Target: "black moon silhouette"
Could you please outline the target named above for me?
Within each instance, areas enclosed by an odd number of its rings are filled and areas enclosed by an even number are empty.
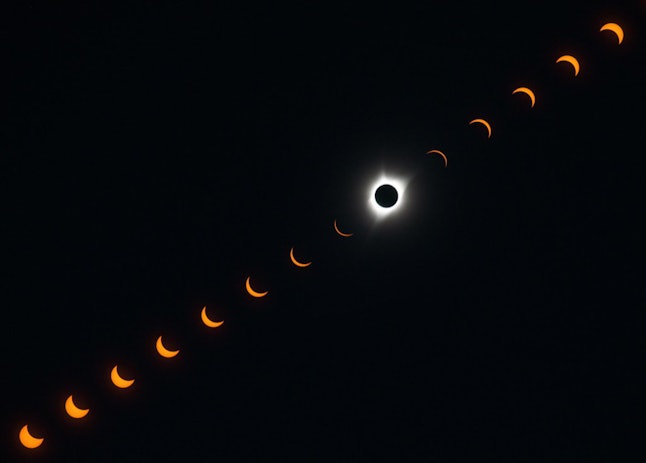
[[[385,184],[378,187],[375,192],[375,199],[378,205],[384,208],[389,208],[395,205],[398,199],[398,193],[395,187],[389,184]]]

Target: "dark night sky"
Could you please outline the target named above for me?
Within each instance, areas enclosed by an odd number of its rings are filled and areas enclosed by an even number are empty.
[[[506,7],[480,2],[400,2],[368,8],[304,2],[298,7],[229,2],[206,7],[199,2],[134,2],[128,7],[35,1],[2,6],[0,117],[0,207],[3,240],[0,285],[3,356],[0,457],[12,461],[101,462],[126,461],[374,461],[385,456],[394,461],[632,462],[646,459],[646,370],[643,197],[645,161],[646,2],[542,2],[522,7],[511,21]],[[366,189],[382,172],[411,179],[399,214],[377,223],[365,204]],[[80,423],[67,420],[61,405],[69,393],[92,410]],[[136,379],[132,389],[116,390],[107,378],[115,362]],[[46,442],[30,452],[18,445],[17,432],[24,423]],[[181,350],[177,358],[162,362],[153,349],[159,334]],[[203,304],[226,321],[222,328],[209,332],[198,320]],[[618,21],[627,33],[623,45],[597,30],[605,22]],[[254,301],[243,289],[248,274],[270,294]],[[581,59],[580,76],[554,60],[567,52]],[[511,91],[522,84],[536,90],[536,108]],[[494,126],[491,140],[468,120],[485,116]],[[288,262],[291,247],[313,266],[299,271]],[[425,152],[435,147],[448,155],[448,168]],[[334,219],[354,236],[343,239],[331,228]]]

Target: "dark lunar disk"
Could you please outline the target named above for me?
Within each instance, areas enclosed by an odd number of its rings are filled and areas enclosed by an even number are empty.
[[[397,203],[398,197],[398,192],[393,186],[388,184],[380,185],[375,192],[375,199],[378,205],[382,207],[387,208],[391,207]]]

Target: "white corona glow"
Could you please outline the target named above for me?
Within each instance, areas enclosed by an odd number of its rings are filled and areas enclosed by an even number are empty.
[[[406,186],[408,182],[401,179],[390,177],[383,174],[381,177],[371,184],[368,193],[368,203],[370,208],[376,216],[376,217],[380,219],[390,215],[401,209],[405,201],[405,194]],[[388,208],[383,207],[378,204],[375,197],[375,193],[378,188],[384,184],[392,185],[397,190],[398,198],[396,203],[392,206]]]

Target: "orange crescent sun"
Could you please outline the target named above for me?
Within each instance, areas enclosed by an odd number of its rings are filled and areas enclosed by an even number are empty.
[[[218,322],[211,320],[208,316],[206,312],[206,307],[205,305],[202,309],[201,314],[201,319],[204,324],[205,325],[210,328],[216,328],[220,326],[224,323],[224,321],[220,321]]]
[[[492,134],[492,130],[491,126],[485,119],[481,118],[470,120],[469,125],[476,123],[479,123],[485,126],[487,130],[488,134],[488,138],[490,138]]]
[[[28,425],[26,423],[21,429],[19,433],[19,439],[22,445],[27,448],[32,449],[39,447],[43,442],[45,438],[38,438],[31,435],[28,429]]]
[[[81,409],[74,403],[73,399],[73,395],[70,395],[66,400],[64,406],[67,413],[70,417],[78,419],[85,417],[89,413],[90,409]]]
[[[337,234],[338,234],[343,237],[349,237],[353,235],[353,233],[345,233],[340,231],[337,225],[337,222],[335,218],[334,223],[334,228]]]
[[[435,149],[428,151],[427,154],[437,154],[441,156],[443,158],[445,166],[446,168],[448,165],[448,161],[447,157],[442,151]]]
[[[601,27],[599,31],[612,31],[616,35],[618,40],[618,44],[621,44],[624,38],[624,32],[621,26],[620,26],[616,23],[606,23]]]
[[[310,266],[312,262],[301,262],[296,259],[293,254],[294,249],[293,246],[290,250],[290,258],[293,264],[297,266],[298,267],[304,268]]]
[[[530,89],[526,87],[517,87],[512,93],[512,94],[521,93],[528,95],[531,101],[531,107],[533,108],[535,104],[536,100],[536,98],[534,92]]]
[[[562,62],[566,62],[572,65],[572,66],[574,70],[574,76],[577,76],[580,70],[580,64],[579,62],[574,56],[570,55],[561,55],[556,61],[556,63]]]
[[[259,298],[266,296],[268,293],[268,291],[262,292],[255,291],[251,286],[250,279],[250,277],[247,277],[245,284],[246,289],[249,294],[254,297]]]
[[[180,351],[178,350],[171,350],[167,349],[163,344],[162,337],[161,335],[157,338],[156,345],[156,349],[160,356],[164,357],[165,358],[172,358],[176,356]]]
[[[123,389],[130,387],[134,383],[135,379],[127,380],[121,377],[118,371],[118,365],[115,365],[111,371],[111,375],[110,375],[112,383],[116,386]]]

